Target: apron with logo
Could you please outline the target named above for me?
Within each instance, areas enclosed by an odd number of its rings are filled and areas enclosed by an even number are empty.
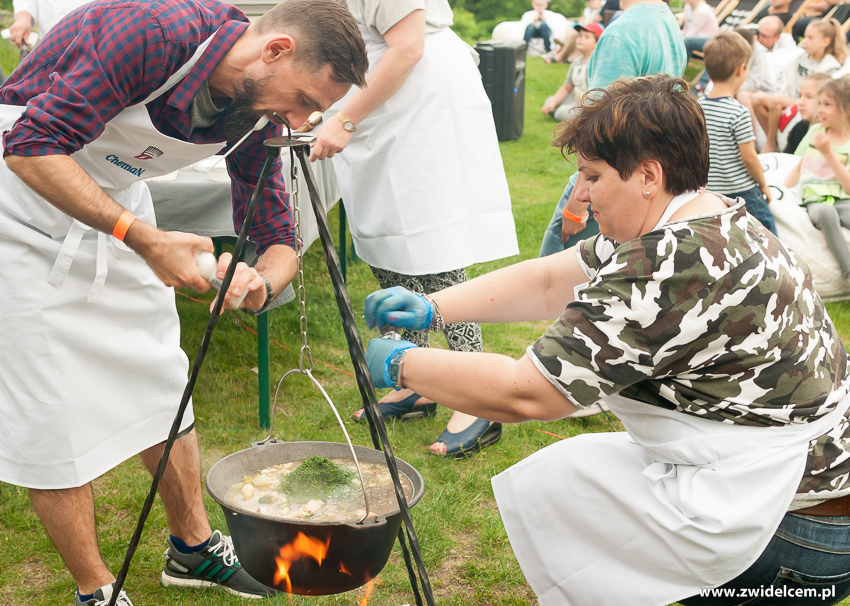
[[[120,241],[76,221],[39,196],[0,161],[0,369],[0,481],[31,488],[57,489],[81,486],[139,452],[166,439],[187,381],[188,361],[182,350],[173,289],[164,286],[144,260]],[[198,48],[193,57],[143,102],[128,108],[107,123],[101,136],[71,156],[106,193],[144,222],[156,224],[151,196],[142,179],[166,174],[216,154],[225,143],[193,144],[169,137],[156,130],[144,105],[166,92],[186,76],[213,39],[212,35]],[[10,129],[26,108],[0,105],[0,132]],[[183,430],[195,420],[190,405],[183,421]]]
[[[837,426],[850,406],[850,396],[843,397],[836,409],[814,422],[780,427],[756,427],[720,423],[614,395],[602,399],[624,424],[626,432],[578,435],[543,449],[491,479],[495,496],[512,547],[528,581],[543,606],[620,606],[624,604],[663,606],[734,579],[755,562],[766,547],[791,504],[806,466],[809,442]],[[673,200],[658,225],[668,222],[673,213],[697,195],[692,191]]]
[[[494,126],[491,107],[468,46],[447,27],[426,36],[423,56],[400,89],[359,124],[347,147],[332,158],[357,254],[370,265],[408,275],[423,275],[455,270],[477,263],[519,254],[508,188]],[[371,68],[378,64],[388,45],[361,25]],[[348,99],[348,95],[325,114],[325,120],[331,120]]]

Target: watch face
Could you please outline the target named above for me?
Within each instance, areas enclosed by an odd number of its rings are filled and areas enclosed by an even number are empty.
[[[354,132],[355,131],[355,127],[352,121],[346,120],[343,124],[345,130],[346,130],[350,132]]]

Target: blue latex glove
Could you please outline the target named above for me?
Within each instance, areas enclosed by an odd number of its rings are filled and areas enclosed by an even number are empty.
[[[380,338],[376,338],[371,340],[365,353],[367,363],[376,388],[385,388],[394,387],[390,377],[390,362],[395,355],[400,352],[417,346],[409,341]]]
[[[368,328],[373,328],[388,325],[415,330],[427,329],[431,325],[433,314],[432,304],[424,297],[399,286],[389,288],[374,292],[365,299],[365,314]]]

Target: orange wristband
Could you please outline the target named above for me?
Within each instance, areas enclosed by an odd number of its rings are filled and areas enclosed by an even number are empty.
[[[586,223],[588,216],[582,218],[575,215],[568,210],[566,205],[563,210],[563,217],[568,220],[577,223]]]
[[[123,242],[126,235],[132,223],[136,220],[136,216],[125,210],[119,218],[113,229],[112,235]]]

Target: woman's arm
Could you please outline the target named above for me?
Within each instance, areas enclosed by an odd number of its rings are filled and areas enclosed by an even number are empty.
[[[414,10],[384,33],[387,49],[369,76],[366,87],[358,90],[348,99],[339,112],[346,119],[357,125],[398,91],[405,82],[423,55],[426,32],[425,10]],[[344,129],[340,120],[327,120],[322,126],[312,150],[310,161],[320,160],[332,156],[346,147],[352,134]]]
[[[547,380],[526,355],[519,360],[497,354],[447,351],[431,348],[408,349],[402,363],[401,381],[404,386],[451,409],[494,421],[515,423],[533,420],[558,420],[574,412],[578,409]]]
[[[466,322],[492,323],[518,321],[551,320],[560,316],[568,303],[574,299],[574,287],[588,280],[580,266],[575,249],[571,248],[560,253],[522,262],[487,274],[466,282],[435,293],[432,298],[437,304],[446,323]]]

